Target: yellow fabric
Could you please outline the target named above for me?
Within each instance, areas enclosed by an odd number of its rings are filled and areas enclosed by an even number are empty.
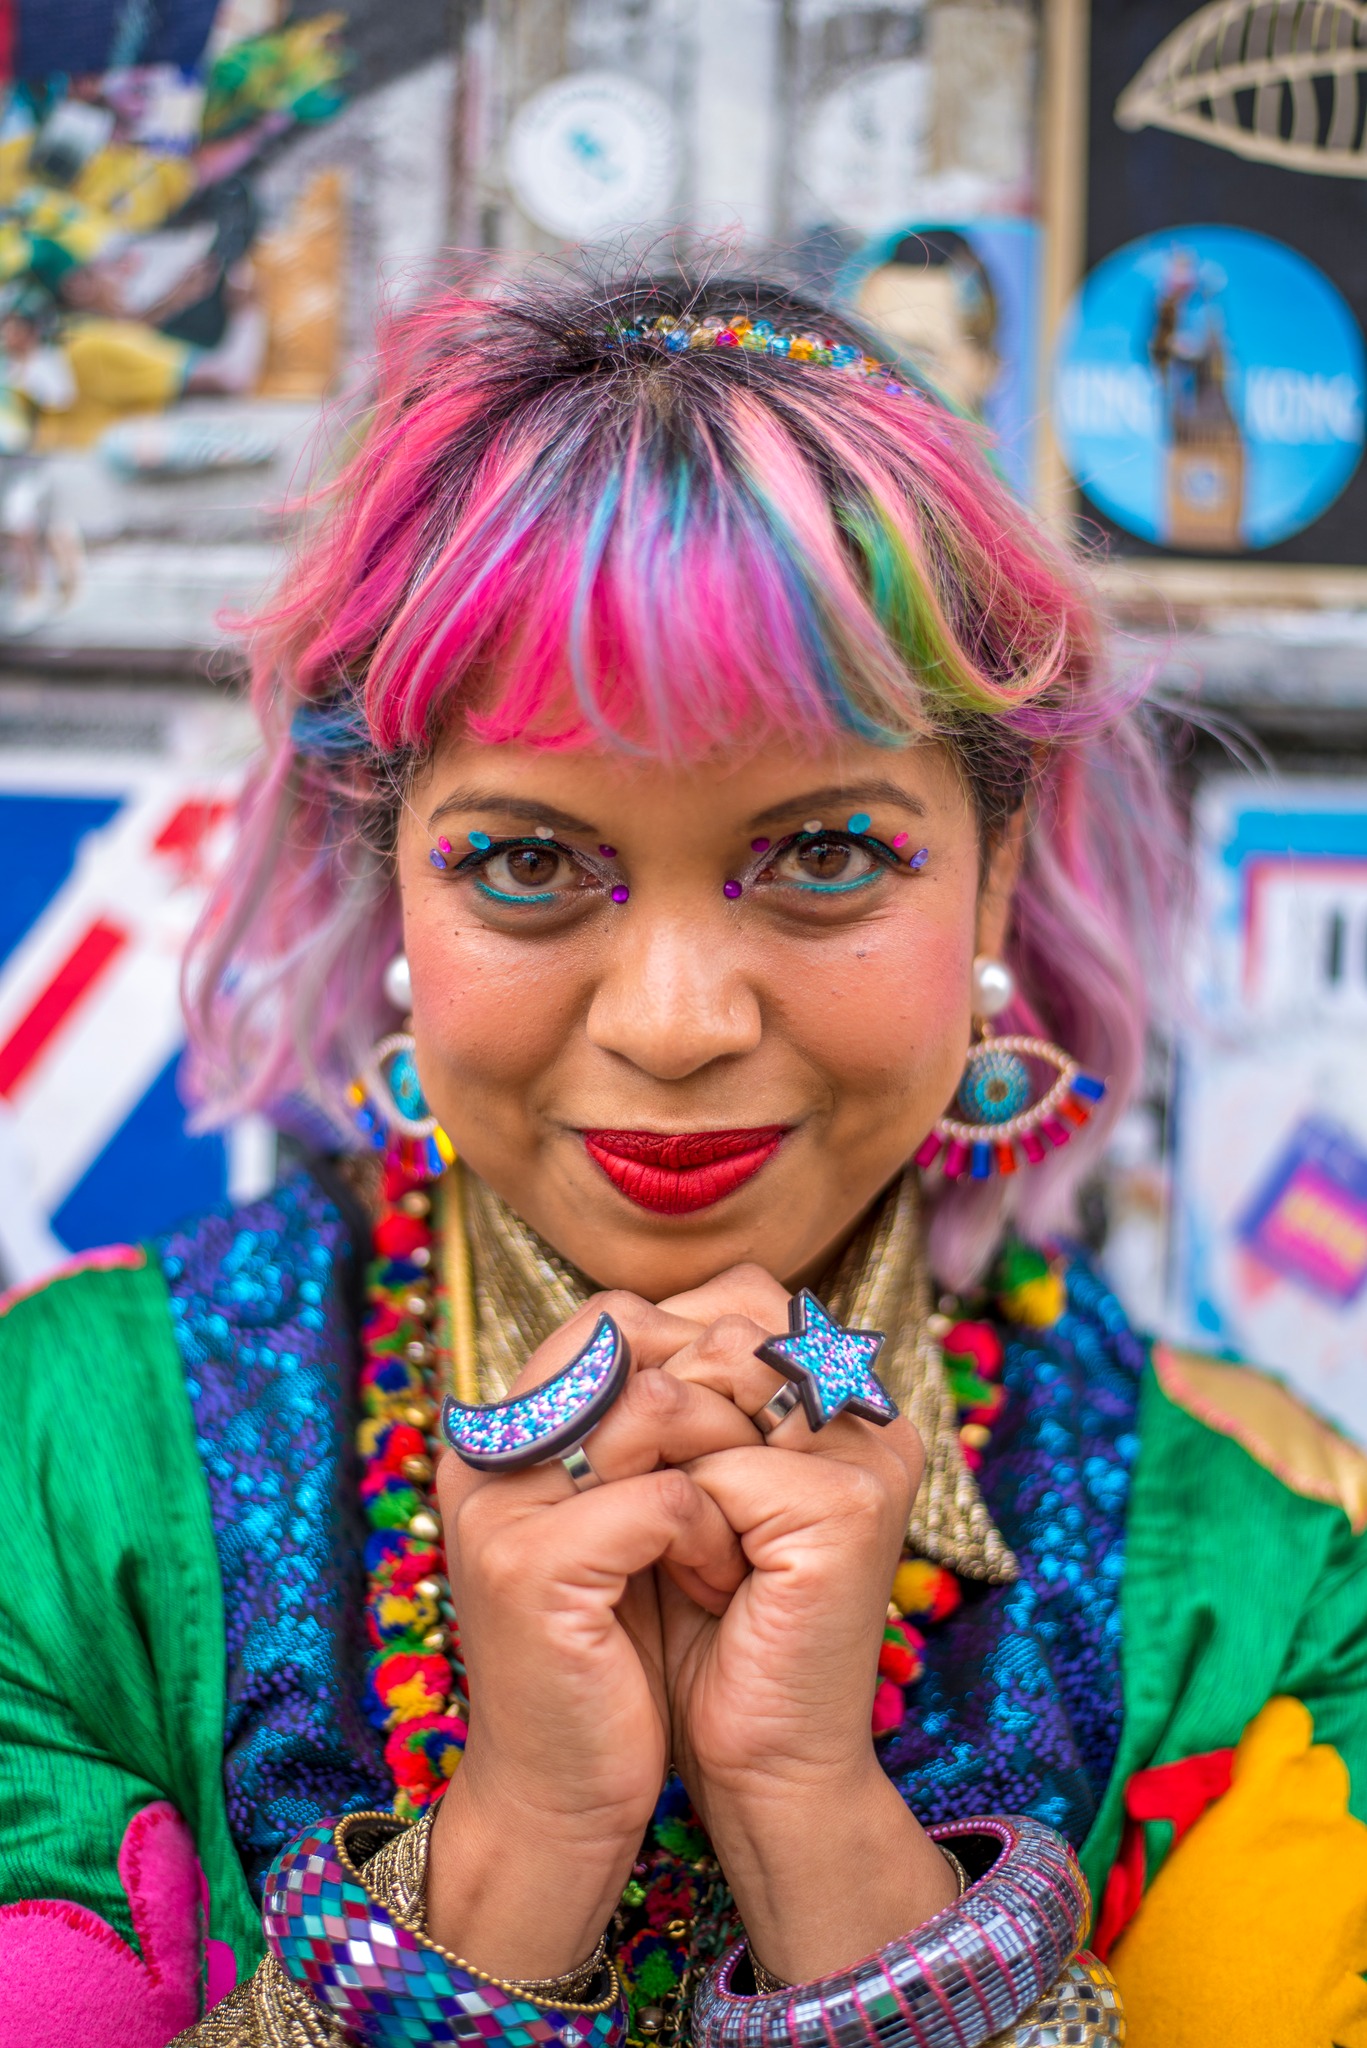
[[[108,216],[110,222],[125,232],[137,234],[154,230],[190,198],[196,188],[197,174],[190,158],[159,155],[134,144],[108,145],[87,162],[73,187],[75,195],[87,206]]]
[[[1367,1528],[1367,1456],[1307,1409],[1277,1380],[1246,1366],[1224,1363],[1163,1345],[1154,1346],[1153,1367],[1167,1398],[1211,1428],[1236,1441],[1256,1460],[1296,1493],[1343,1507],[1355,1535]]]
[[[187,344],[162,335],[141,322],[91,318],[71,323],[62,341],[76,382],[77,396],[72,408],[42,415],[35,442],[41,448],[85,446],[109,425],[126,414],[161,410],[179,398],[193,353]]]
[[[257,242],[253,252],[258,292],[268,321],[268,346],[259,386],[262,396],[308,398],[324,396],[336,378],[341,358],[346,215],[344,179],[341,172],[332,168],[314,174],[300,195],[289,218]]]
[[[1207,1811],[1169,1855],[1110,1961],[1124,2001],[1129,2048],[1367,2048],[1367,1868],[1367,1826],[1347,1813],[1348,1772],[1336,1749],[1312,1743],[1312,1717],[1298,1700],[1274,1698],[1248,1727],[1235,1752],[1231,1789]]]

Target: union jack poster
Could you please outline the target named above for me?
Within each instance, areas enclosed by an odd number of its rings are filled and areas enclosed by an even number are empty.
[[[6,745],[0,720],[0,851],[6,882],[0,892],[0,1268],[7,1284],[30,1281],[76,1252],[153,1233],[230,1192],[249,1195],[270,1178],[270,1135],[251,1120],[224,1136],[189,1134],[177,1076],[184,1042],[179,996],[180,959],[221,845],[244,754],[240,722],[226,705],[146,711],[143,716],[110,744]]]

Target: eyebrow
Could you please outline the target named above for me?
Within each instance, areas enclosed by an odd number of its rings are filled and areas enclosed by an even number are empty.
[[[445,797],[429,816],[427,823],[430,828],[449,815],[471,811],[496,812],[523,822],[548,825],[560,831],[592,835],[596,828],[589,823],[552,805],[535,800],[493,791],[458,788]]]
[[[818,816],[825,805],[853,805],[856,801],[888,803],[921,818],[926,815],[926,806],[921,800],[890,780],[871,780],[864,782],[832,785],[787,799],[755,815],[749,822],[751,828],[777,823],[799,810]]]

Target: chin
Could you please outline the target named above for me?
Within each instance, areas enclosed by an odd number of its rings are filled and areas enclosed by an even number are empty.
[[[600,1288],[622,1288],[654,1302],[698,1286],[738,1264],[754,1262],[773,1272],[789,1247],[777,1245],[763,1229],[704,1215],[668,1218],[641,1211],[631,1218],[619,1214],[590,1221],[584,1207],[561,1230],[537,1226],[555,1247]]]
[[[701,1285],[735,1266],[753,1262],[785,1283],[804,1270],[821,1251],[825,1233],[803,1227],[802,1205],[785,1172],[764,1173],[731,1197],[684,1214],[662,1214],[628,1200],[594,1169],[595,1187],[576,1171],[569,1186],[548,1205],[529,1203],[521,1212],[556,1250],[601,1288],[622,1288],[654,1302]]]

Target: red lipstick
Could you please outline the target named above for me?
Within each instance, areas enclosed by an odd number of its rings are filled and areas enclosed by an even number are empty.
[[[587,1151],[620,1191],[639,1206],[661,1214],[682,1215],[709,1207],[736,1191],[769,1161],[787,1133],[788,1126],[768,1126],[706,1132],[663,1133],[644,1131],[585,1130],[582,1134]]]

